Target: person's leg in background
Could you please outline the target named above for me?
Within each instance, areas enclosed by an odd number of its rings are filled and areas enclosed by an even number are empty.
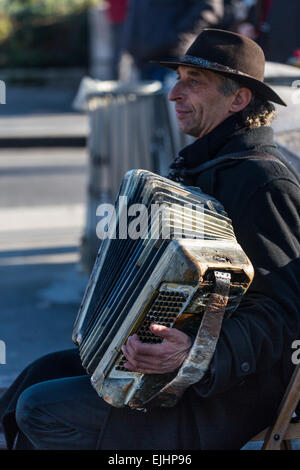
[[[119,71],[120,61],[122,49],[122,41],[123,37],[122,33],[123,29],[123,24],[117,24],[119,23],[113,24],[112,22],[111,26],[112,48],[112,53],[111,76],[111,80],[119,80]]]

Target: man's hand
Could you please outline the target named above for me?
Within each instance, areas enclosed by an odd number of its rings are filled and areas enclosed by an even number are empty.
[[[137,333],[128,338],[126,345],[122,346],[122,351],[127,360],[124,365],[128,370],[146,374],[162,374],[174,371],[181,365],[187,356],[192,343],[191,338],[184,333],[174,328],[169,328],[165,326],[153,323],[150,327],[152,333],[159,337],[164,338],[163,342],[159,344],[149,344],[140,342]]]

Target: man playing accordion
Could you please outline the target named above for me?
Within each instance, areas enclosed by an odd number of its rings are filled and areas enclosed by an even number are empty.
[[[194,137],[195,141],[183,149],[172,165],[169,178],[191,186],[197,186],[222,203],[232,221],[237,239],[253,264],[255,272],[254,280],[235,313],[224,323],[209,370],[201,380],[188,388],[175,406],[168,408],[152,408],[146,413],[127,408],[114,408],[99,398],[90,384],[90,378],[83,369],[76,349],[48,355],[28,366],[0,400],[0,412],[9,447],[21,449],[181,449],[239,449],[271,422],[293,371],[291,344],[300,337],[300,197],[299,181],[277,149],[270,124],[275,112],[272,102],[285,106],[281,98],[263,82],[265,60],[261,48],[250,39],[230,32],[208,29],[201,32],[184,56],[176,60],[167,60],[158,64],[177,70],[177,82],[169,93],[169,99],[174,102],[179,127],[181,131]],[[159,344],[142,344],[136,335],[131,336],[123,349],[127,369],[148,374],[162,374],[173,371],[183,363],[193,343],[193,332],[188,333],[153,323],[151,327],[153,334],[165,340]]]

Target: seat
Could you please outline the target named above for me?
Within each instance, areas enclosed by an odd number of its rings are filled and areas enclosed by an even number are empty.
[[[295,368],[295,369],[276,415],[273,423],[268,427],[252,438],[250,442],[257,441],[263,441],[263,445],[261,450],[288,450],[292,449],[291,444],[291,440],[300,439],[300,412],[298,415],[294,416],[296,408],[299,409],[300,391],[300,363]]]

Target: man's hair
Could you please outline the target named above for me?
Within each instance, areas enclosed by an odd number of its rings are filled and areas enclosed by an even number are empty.
[[[243,124],[250,129],[270,125],[275,116],[275,109],[274,105],[270,102],[257,96],[254,92],[251,100],[249,103],[240,113]],[[220,92],[227,96],[228,96],[234,93],[243,86],[235,80],[222,75],[218,75],[221,77],[222,81],[220,88]]]

